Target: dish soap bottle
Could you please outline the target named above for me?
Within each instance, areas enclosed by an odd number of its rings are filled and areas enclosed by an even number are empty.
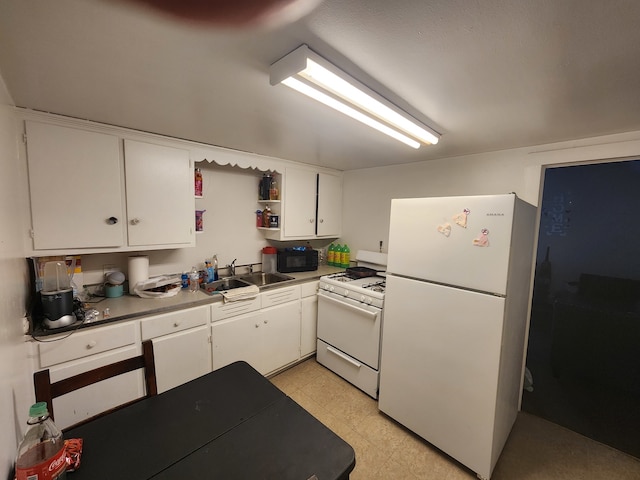
[[[61,480],[66,479],[66,459],[63,435],[50,418],[46,402],[38,402],[31,406],[29,412],[28,428],[22,441],[19,446],[16,464],[16,480],[42,479]]]
[[[215,277],[213,267],[211,261],[206,260],[208,261],[205,261],[205,267],[207,274],[207,283],[212,283],[215,279]]]
[[[212,258],[213,277],[214,281],[218,280],[219,279],[218,272],[218,261],[217,256],[215,253]]]

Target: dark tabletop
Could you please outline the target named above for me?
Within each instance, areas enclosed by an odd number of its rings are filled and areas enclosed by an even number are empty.
[[[133,479],[286,479],[307,480],[315,474],[318,479],[346,479],[355,464],[354,450],[245,362],[236,362],[197,379],[66,432],[64,438],[83,438],[83,452],[80,469],[68,475],[70,480]]]

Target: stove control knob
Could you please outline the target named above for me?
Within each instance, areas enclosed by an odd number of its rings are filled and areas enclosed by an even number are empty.
[[[361,295],[360,300],[361,302],[365,303],[366,301],[366,297],[363,295]]]
[[[348,289],[344,289],[343,294],[343,296],[347,297],[349,293],[349,290]]]
[[[333,292],[335,288],[334,286],[330,286],[329,289],[330,292]]]
[[[371,304],[372,304],[372,299],[371,297],[367,297],[366,303]]]

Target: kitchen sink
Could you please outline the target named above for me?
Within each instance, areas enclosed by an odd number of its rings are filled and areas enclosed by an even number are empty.
[[[228,277],[230,278],[225,278],[212,282],[204,284],[200,287],[207,293],[211,294],[215,293],[243,287],[251,286],[252,284],[235,277]]]
[[[259,287],[270,285],[290,280],[294,280],[294,278],[290,276],[278,273],[273,273],[255,272],[246,274],[238,275],[237,278],[250,283]]]

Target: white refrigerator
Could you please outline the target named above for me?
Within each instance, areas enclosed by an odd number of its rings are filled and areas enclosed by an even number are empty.
[[[501,195],[405,199],[392,199],[380,375],[379,409],[472,470],[481,478],[489,479],[515,420],[519,406],[523,373],[535,229],[536,208],[512,194]]]

